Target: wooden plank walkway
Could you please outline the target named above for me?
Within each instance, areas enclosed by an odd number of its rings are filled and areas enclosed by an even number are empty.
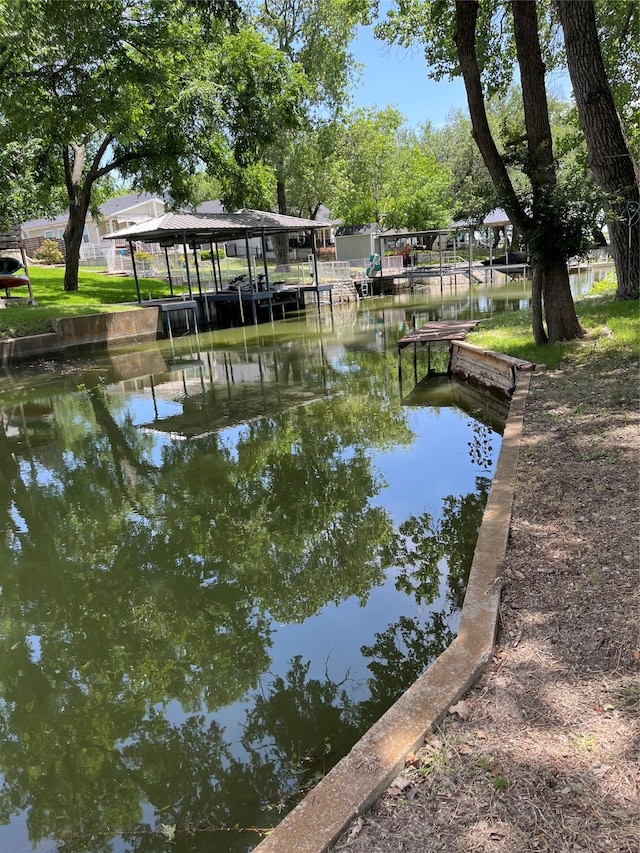
[[[397,341],[398,352],[411,345],[418,346],[428,345],[433,342],[463,340],[467,333],[475,329],[482,320],[460,321],[436,321],[427,323]]]

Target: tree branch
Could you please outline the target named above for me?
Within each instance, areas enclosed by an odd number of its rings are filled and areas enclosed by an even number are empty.
[[[526,232],[530,226],[530,219],[519,202],[505,165],[493,138],[487,116],[475,44],[478,9],[478,0],[456,0],[455,11],[456,31],[454,37],[458,58],[467,94],[467,98],[472,125],[472,133],[493,182],[511,222],[522,233]]]
[[[635,4],[634,0],[630,0],[627,6],[627,10],[623,24],[619,35],[618,42],[622,49],[623,43],[630,34],[629,31],[633,16]]]

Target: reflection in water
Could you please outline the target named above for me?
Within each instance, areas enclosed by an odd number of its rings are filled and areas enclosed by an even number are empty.
[[[173,850],[247,851],[310,784],[327,771],[453,638],[500,437],[495,415],[476,418],[445,396],[429,407],[397,397],[395,343],[427,309],[416,303],[332,314],[156,344],[102,360],[12,370],[0,378],[0,567],[0,850],[63,849],[104,852]]]

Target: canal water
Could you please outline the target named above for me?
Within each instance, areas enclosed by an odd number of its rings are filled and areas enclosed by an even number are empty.
[[[526,287],[507,291],[407,297],[346,305],[273,324],[207,333],[84,358],[44,362],[0,373],[0,849],[4,853],[164,851],[222,853],[253,850],[262,837],[355,742],[454,638],[476,538],[500,445],[501,403],[471,397],[445,381],[400,389],[396,341],[427,319],[486,315],[527,302]]]

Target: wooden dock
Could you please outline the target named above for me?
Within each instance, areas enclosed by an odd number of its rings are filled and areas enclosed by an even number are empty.
[[[402,394],[402,351],[408,347],[413,346],[413,358],[414,380],[418,384],[417,357],[417,349],[426,347],[428,353],[427,378],[431,373],[431,344],[445,342],[449,344],[448,375],[458,377],[484,387],[492,389],[510,397],[516,386],[518,370],[535,370],[535,365],[530,362],[480,348],[464,342],[466,334],[476,328],[481,320],[474,321],[443,321],[429,322],[398,340],[398,365],[400,389]]]
[[[446,342],[464,340],[468,332],[475,329],[482,320],[460,321],[436,321],[427,323],[397,341],[398,352],[410,346],[419,347],[427,346],[434,342]]]
[[[517,383],[517,376],[519,371],[531,371],[535,369],[535,365],[531,362],[488,350],[483,349],[461,341],[455,341],[450,344],[450,352],[448,372],[450,375],[502,393],[509,397],[513,394]]]

